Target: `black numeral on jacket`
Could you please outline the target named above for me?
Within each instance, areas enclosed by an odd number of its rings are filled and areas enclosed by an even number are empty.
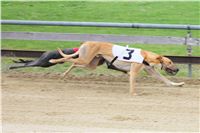
[[[123,59],[128,60],[130,60],[132,58],[132,54],[134,51],[135,50],[127,49],[125,50],[130,52],[128,52],[128,57],[125,57],[124,55]]]

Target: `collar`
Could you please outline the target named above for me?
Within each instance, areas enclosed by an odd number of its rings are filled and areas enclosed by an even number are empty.
[[[143,64],[149,66],[150,66],[150,64],[144,60],[143,59]]]

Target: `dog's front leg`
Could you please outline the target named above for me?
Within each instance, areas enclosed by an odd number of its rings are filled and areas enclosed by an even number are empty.
[[[153,68],[154,67],[149,66],[145,66],[144,70],[150,75],[154,76],[154,77],[163,82],[168,86],[182,86],[186,83],[183,82],[177,83],[171,81],[162,75]]]
[[[136,80],[135,82],[137,74],[139,73],[143,66],[143,64],[135,63],[131,63],[130,74],[130,94],[134,96],[137,95],[135,88]]]

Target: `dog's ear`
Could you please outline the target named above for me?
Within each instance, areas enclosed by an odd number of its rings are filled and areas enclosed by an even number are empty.
[[[160,55],[156,58],[161,64],[163,61],[163,56],[160,56]]]
[[[80,42],[80,46],[81,45],[86,42]]]

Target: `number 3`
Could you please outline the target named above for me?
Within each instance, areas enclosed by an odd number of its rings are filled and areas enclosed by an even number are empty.
[[[125,50],[128,51],[129,51],[128,54],[130,56],[126,57],[124,55],[123,59],[128,60],[130,60],[132,58],[132,54],[134,51],[135,50],[127,49]]]

